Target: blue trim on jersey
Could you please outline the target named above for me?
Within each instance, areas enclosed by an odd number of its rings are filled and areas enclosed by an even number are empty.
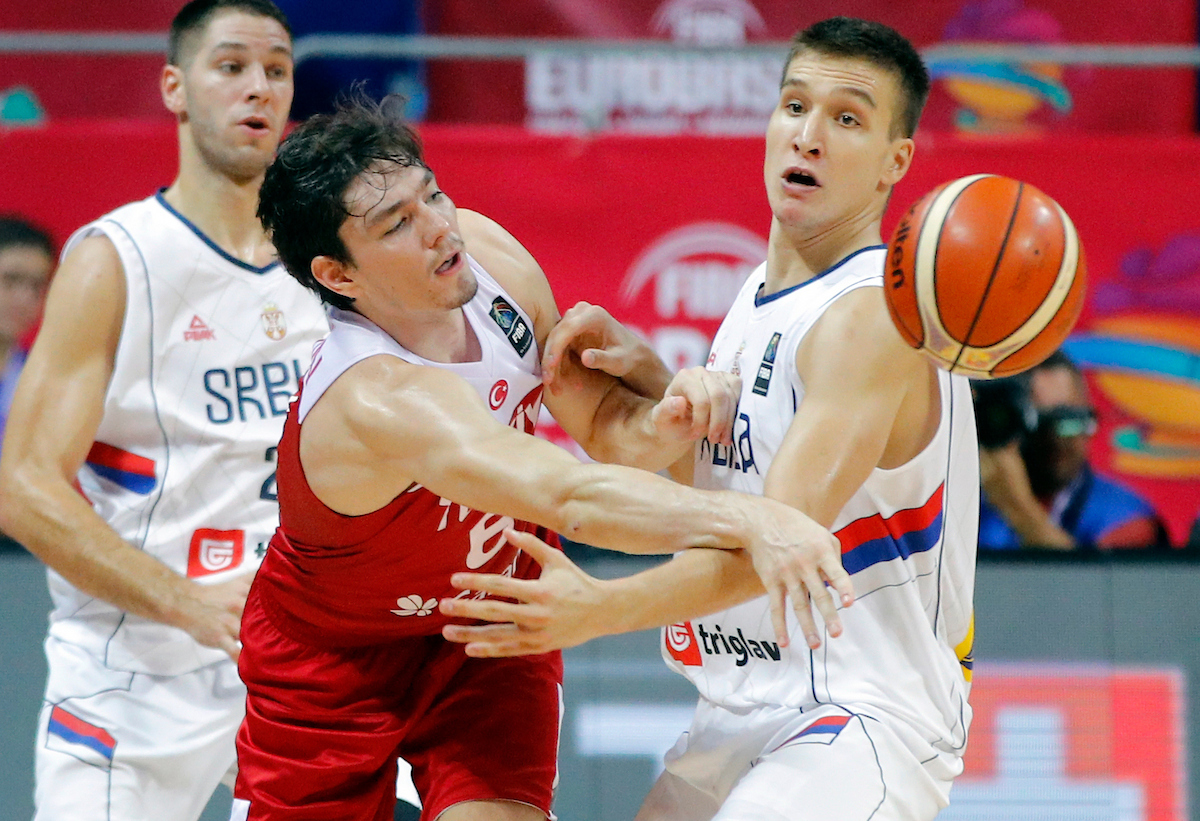
[[[163,195],[166,189],[161,189],[155,194],[155,198],[163,208],[177,218],[208,246],[227,261],[249,272],[261,275],[270,271],[281,264],[277,260],[262,267],[254,266],[230,255],[216,244],[194,224],[171,206],[165,199]]]
[[[863,543],[844,553],[842,558],[845,570],[851,575],[880,562],[889,561],[897,558],[906,559],[915,554],[925,552],[931,549],[940,541],[943,515],[940,510],[934,520],[924,529],[904,533],[898,539],[891,536],[880,537]]]
[[[818,280],[835,271],[857,256],[868,251],[886,249],[887,245],[872,245],[853,252],[830,267],[818,273],[806,281],[766,296],[761,296],[761,290],[755,294],[754,301],[755,307],[759,307],[798,290]]]

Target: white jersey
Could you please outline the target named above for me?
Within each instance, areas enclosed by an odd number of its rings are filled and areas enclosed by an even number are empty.
[[[789,611],[790,644],[782,648],[775,640],[765,597],[717,614],[664,629],[663,654],[670,666],[693,681],[703,698],[736,714],[755,705],[775,705],[807,712],[832,703],[896,726],[919,760],[942,756],[949,778],[958,772],[971,713],[967,701],[971,669],[972,603],[979,492],[974,416],[967,380],[939,371],[941,422],[931,443],[909,463],[891,470],[875,469],[838,515],[832,528],[842,543],[843,563],[855,583],[856,602],[840,612],[845,632],[811,652]],[[827,308],[839,297],[859,287],[881,287],[885,248],[875,247],[860,250],[816,278],[765,298],[758,295],[765,278],[765,264],[751,274],[715,337],[708,368],[742,374],[742,386],[732,448],[705,443],[697,450],[696,486],[762,495],[766,476],[805,392],[795,366],[798,345]]]
[[[290,399],[308,362],[313,344],[329,330],[321,301],[292,278],[278,262],[259,269],[227,255],[158,195],[117,209],[76,232],[65,246],[64,255],[87,236],[104,235],[114,244],[124,269],[126,293],[124,322],[96,441],[78,475],[79,485],[96,510],[124,540],[200,583],[217,582],[255,570],[278,523],[273,460]],[[176,676],[227,657],[223,651],[199,645],[184,631],[131,615],[77,590],[55,572],[48,571],[53,610],[50,631],[56,638],[86,648],[111,668]]]
[[[463,254],[479,285],[475,296],[463,306],[464,318],[480,343],[481,353],[477,361],[448,363],[425,359],[407,349],[368,319],[353,311],[330,309],[331,334],[314,349],[311,369],[305,376],[296,420],[301,424],[317,401],[339,376],[355,364],[372,356],[384,354],[400,358],[410,363],[447,370],[468,382],[487,403],[492,415],[502,423],[533,435],[541,405],[542,391],[540,358],[532,323],[513,298],[471,256]]]

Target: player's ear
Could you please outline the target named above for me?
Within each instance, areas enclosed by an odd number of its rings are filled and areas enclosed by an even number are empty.
[[[882,182],[887,186],[893,186],[903,178],[911,165],[915,146],[914,141],[910,138],[898,138],[893,141],[883,173]]]
[[[329,256],[321,255],[314,258],[311,263],[310,269],[317,282],[329,290],[350,298],[356,298],[358,294],[358,286],[352,275],[354,270],[349,266]]]
[[[184,78],[182,68],[167,63],[163,68],[160,80],[160,90],[163,102],[168,111],[180,118],[186,117],[186,101],[184,91]]]

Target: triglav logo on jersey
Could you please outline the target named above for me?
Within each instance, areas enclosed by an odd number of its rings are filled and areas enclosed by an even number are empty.
[[[776,662],[781,661],[781,651],[778,643],[761,638],[755,639],[747,638],[740,627],[735,634],[726,634],[720,625],[711,625],[707,630],[702,622],[686,622],[668,626],[664,631],[664,641],[668,654],[685,666],[702,666],[703,656],[718,656],[725,655],[734,657],[736,666],[743,667],[753,660]]]
[[[184,341],[190,341],[210,340],[215,339],[215,334],[198,315],[194,315],[188,327],[184,332]]]
[[[708,355],[712,336],[749,275],[766,257],[766,243],[760,236],[738,225],[720,222],[701,222],[679,227],[660,237],[641,254],[626,274],[620,288],[621,301],[631,313],[651,316],[655,326],[648,339],[669,368],[678,370],[703,363]]]
[[[532,343],[532,334],[527,324],[517,311],[503,297],[496,297],[493,301],[489,314],[502,330],[514,348],[520,356],[524,356]]]
[[[188,564],[188,578],[197,578],[230,569],[241,565],[244,552],[244,532],[240,530],[225,531],[203,528],[193,533],[190,545]]]
[[[277,341],[281,340],[286,336],[287,330],[285,317],[282,311],[278,307],[273,304],[268,303],[263,309],[262,314],[262,321],[265,332],[270,339]]]
[[[737,53],[670,53],[584,54],[561,51],[535,53],[526,60],[527,126],[544,131],[572,132],[610,129],[654,133],[760,134],[778,97],[780,55]],[[659,6],[651,22],[654,36],[669,36],[678,47],[744,47],[751,35],[766,35],[766,25],[759,11],[747,0],[670,0]]]

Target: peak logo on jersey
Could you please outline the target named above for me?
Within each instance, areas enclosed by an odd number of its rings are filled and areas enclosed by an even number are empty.
[[[509,426],[528,434],[534,435],[537,423],[540,415],[541,401],[543,394],[543,386],[539,384],[522,399],[514,410],[509,422]]]
[[[509,391],[509,386],[506,380],[501,379],[494,384],[489,392],[488,400],[491,410],[498,410],[507,398]]]
[[[670,656],[685,666],[702,666],[702,657],[690,621],[668,625],[664,630],[664,639],[667,650]]]
[[[188,341],[215,340],[215,334],[198,315],[194,315],[189,325],[188,329],[184,331],[184,340]]]
[[[240,530],[225,531],[203,528],[194,532],[190,544],[188,564],[188,578],[198,578],[227,570],[240,565],[244,554],[244,532]]]
[[[438,603],[436,598],[424,599],[418,594],[411,594],[402,598],[397,599],[397,608],[390,611],[401,617],[412,616],[424,617],[432,614]]]
[[[523,357],[529,349],[532,343],[532,334],[527,324],[514,307],[501,297],[496,297],[493,301],[489,314],[501,329],[519,355]]]
[[[287,333],[286,319],[282,311],[275,304],[269,303],[263,309],[261,317],[264,330],[267,336],[273,340],[278,341],[283,339]]]
[[[781,649],[777,643],[763,639],[752,639],[745,636],[741,628],[734,634],[725,634],[719,624],[707,631],[699,621],[693,626],[690,622],[669,626],[664,631],[664,640],[669,654],[686,666],[700,666],[702,662],[701,654],[708,656],[730,655],[736,658],[736,666],[743,667],[752,659],[774,662],[781,661]],[[697,634],[700,641],[696,642]]]

